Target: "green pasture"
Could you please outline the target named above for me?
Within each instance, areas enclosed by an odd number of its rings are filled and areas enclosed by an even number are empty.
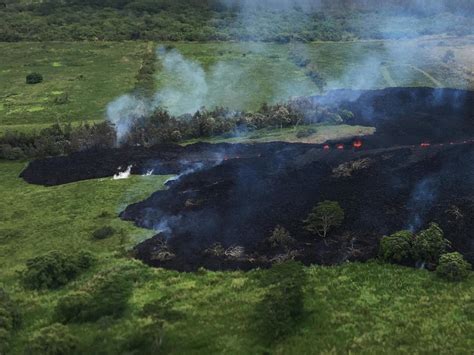
[[[75,42],[65,43],[54,43],[0,43],[0,126],[2,131],[7,126],[27,129],[26,125],[35,125],[103,119],[107,102],[133,88],[136,75],[140,66],[142,54],[147,44],[143,42]],[[44,79],[42,83],[31,85],[26,84],[26,75],[32,72],[37,72],[43,75]],[[55,98],[68,95],[68,102],[59,104]]]

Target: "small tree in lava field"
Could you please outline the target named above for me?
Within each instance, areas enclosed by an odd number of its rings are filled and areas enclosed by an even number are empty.
[[[329,230],[335,227],[339,227],[342,223],[344,219],[344,211],[341,207],[338,202],[332,201],[323,201],[318,204],[312,211],[304,221],[305,225],[305,229],[314,234],[318,235],[326,240]]]

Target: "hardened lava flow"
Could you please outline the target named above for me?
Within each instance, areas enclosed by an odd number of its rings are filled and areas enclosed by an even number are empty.
[[[391,88],[382,90],[366,91],[339,90],[312,99],[327,105],[352,111],[355,117],[348,123],[376,127],[376,134],[317,145],[276,142],[260,144],[200,144],[184,147],[172,145],[154,147],[147,149],[138,147],[76,153],[70,156],[38,160],[31,163],[21,175],[27,182],[50,186],[81,180],[115,175],[118,167],[132,166],[131,174],[174,174],[180,176],[167,184],[167,189],[156,192],[144,201],[128,206],[120,217],[156,231],[156,236],[135,247],[135,256],[150,265],[188,271],[203,267],[214,269],[248,269],[267,266],[276,261],[291,257],[306,263],[333,264],[351,260],[366,260],[376,255],[380,238],[385,234],[404,229],[418,230],[433,221],[440,224],[454,249],[464,254],[469,261],[474,262],[474,237],[471,232],[474,227],[474,92],[460,90],[417,88]],[[314,205],[324,200],[338,201],[345,211],[345,220],[327,242],[313,237],[303,227],[303,221]],[[285,227],[296,241],[290,250],[273,249],[266,241],[277,225]]]

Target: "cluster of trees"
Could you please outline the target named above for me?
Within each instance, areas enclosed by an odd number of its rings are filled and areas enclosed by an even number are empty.
[[[416,265],[426,267],[434,271],[441,277],[451,281],[459,281],[465,279],[469,274],[471,266],[463,257],[461,254],[456,252],[452,253],[447,252],[450,245],[449,241],[444,238],[444,234],[441,228],[435,223],[431,223],[427,229],[423,230],[416,234],[409,231],[401,231],[388,236],[384,236],[381,241],[380,250],[381,257],[384,261],[405,265]]]
[[[84,150],[99,148],[111,148],[116,146],[116,133],[114,127],[106,122],[91,124],[86,123],[74,128],[71,124],[62,125],[55,124],[48,128],[43,129],[38,132],[32,132],[28,133],[24,132],[7,131],[4,135],[0,136],[0,159],[13,160],[18,160],[30,158],[37,158],[61,155]]]
[[[142,281],[148,276],[142,265],[128,264],[122,266],[106,269],[83,281],[78,281],[74,290],[68,292],[57,301],[50,323],[29,335],[26,348],[31,354],[59,354],[88,353],[85,342],[71,331],[71,325],[97,321],[104,318],[121,318],[127,309],[133,291],[134,283]],[[69,284],[81,274],[94,267],[96,256],[85,251],[69,252],[52,251],[27,261],[21,277],[24,286],[29,289],[45,291],[59,289]],[[126,334],[116,342],[117,352],[144,353],[155,353],[160,350],[164,321],[174,321],[180,316],[169,302],[161,300],[144,305],[142,313],[144,322],[137,322],[130,334]],[[14,331],[21,326],[20,312],[4,291],[0,289],[0,353],[7,353],[9,341]]]
[[[299,98],[284,104],[269,105],[265,104],[256,112],[239,112],[220,107],[210,110],[204,108],[193,115],[189,114],[177,117],[162,109],[158,109],[152,114],[148,116],[132,118],[131,126],[122,144],[148,146],[163,143],[178,143],[188,139],[203,138],[222,135],[230,137],[238,134],[263,128],[281,128],[304,124],[327,123],[339,124],[351,119],[354,114],[345,110],[333,110],[315,103],[309,98]],[[70,124],[63,125],[55,124],[38,132],[28,133],[7,131],[0,139],[0,159],[15,160],[61,155],[84,150],[114,148],[117,144],[115,127],[107,122],[91,124],[86,123],[75,127]]]
[[[467,0],[459,0],[445,1],[446,7],[431,6],[430,1],[420,7],[419,2],[395,0],[387,1],[347,0],[331,1],[322,1],[322,6],[312,7],[292,6],[283,10],[275,6],[255,4],[251,11],[244,12],[252,18],[237,16],[244,2],[246,6],[253,3],[248,1],[194,0],[113,0],[101,1],[89,0],[85,1],[69,0],[24,1],[3,0],[4,7],[0,9],[0,41],[43,40],[144,40],[176,41],[181,40],[196,41],[219,40],[257,40],[283,42],[294,40],[306,41],[323,40],[340,40],[354,38],[377,38],[391,34],[381,32],[378,27],[382,28],[388,16],[408,15],[421,17],[444,11],[449,11],[456,14],[456,21],[444,21],[443,16],[437,21],[422,22],[421,27],[412,33],[440,33],[445,32],[456,33],[472,31],[469,15],[473,11]],[[405,31],[402,35],[410,35],[410,31]],[[393,31],[392,36],[401,35]]]
[[[219,106],[213,110],[202,109],[193,115],[189,114],[178,117],[170,115],[167,111],[159,109],[149,116],[136,118],[125,140],[126,144],[148,146],[159,143],[179,142],[184,140],[224,135],[230,137],[240,133],[265,128],[281,128],[295,126],[301,124],[330,123],[339,124],[351,119],[354,114],[345,110],[332,110],[314,102],[309,98],[299,98],[284,104],[269,105],[265,103],[257,112],[237,112]]]

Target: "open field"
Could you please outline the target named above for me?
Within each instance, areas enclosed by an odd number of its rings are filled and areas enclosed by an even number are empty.
[[[142,53],[146,46],[144,42],[103,43],[91,42],[59,43],[0,43],[1,60],[0,65],[0,127],[12,126],[12,128],[29,129],[23,125],[49,124],[57,122],[68,122],[103,119],[106,105],[115,97],[133,88],[136,75],[140,65]],[[40,72],[45,79],[42,83],[34,85],[26,85],[25,76],[32,72]],[[64,95],[68,95],[68,103],[56,104],[55,99]]]
[[[2,285],[19,304],[24,316],[23,326],[15,336],[12,353],[23,353],[26,341],[32,332],[52,322],[55,304],[59,298],[79,288],[99,272],[115,267],[136,268],[144,276],[134,283],[134,293],[122,318],[105,318],[96,323],[73,324],[68,327],[81,338],[82,352],[121,353],[128,339],[141,331],[151,320],[140,312],[145,303],[165,297],[182,316],[165,322],[163,353],[252,353],[270,350],[279,353],[313,353],[315,348],[322,353],[372,352],[449,353],[469,353],[474,345],[472,338],[465,335],[474,332],[473,306],[474,278],[455,285],[442,281],[427,271],[375,263],[363,264],[349,264],[333,267],[314,266],[305,268],[309,281],[304,291],[307,316],[288,338],[268,349],[260,341],[253,323],[254,306],[267,291],[259,281],[268,273],[262,269],[249,272],[201,272],[192,274],[148,268],[123,256],[123,249],[150,235],[149,231],[138,229],[115,217],[127,204],[141,199],[161,186],[166,177],[136,177],[126,180],[114,181],[110,179],[94,180],[47,188],[27,184],[17,177],[23,167],[24,163],[0,163],[0,200],[1,241],[0,278]],[[22,270],[26,259],[52,250],[90,250],[99,257],[99,263],[92,269],[65,287],[55,291],[27,291],[20,284],[17,272]],[[90,237],[93,230],[104,225],[112,225],[119,231],[110,239],[95,241]]]
[[[474,88],[473,64],[472,53],[474,42],[473,37],[455,38],[434,37],[415,40],[391,41],[331,42],[294,45],[242,43],[189,43],[181,42],[169,43],[181,52],[185,58],[200,65],[204,72],[205,94],[195,95],[196,88],[191,77],[171,75],[163,71],[159,64],[156,76],[157,89],[180,90],[178,98],[171,95],[164,105],[171,109],[184,106],[185,100],[193,100],[193,107],[205,106],[212,107],[220,105],[238,109],[255,110],[264,102],[276,102],[297,96],[317,94],[319,90],[305,74],[305,69],[297,66],[289,58],[290,52],[295,51],[310,59],[312,64],[328,81],[327,89],[344,88],[354,88],[367,89],[394,86],[426,86],[437,87]],[[0,64],[0,133],[7,129],[28,131],[41,128],[50,123],[102,120],[107,102],[133,88],[143,52],[146,47],[146,42],[93,42],[75,43],[1,43],[2,60]],[[25,75],[36,70],[44,75],[44,82],[36,85],[25,85]],[[456,62],[445,64],[442,59],[448,49],[454,51]],[[65,104],[55,104],[54,99],[66,93],[70,101]]]
[[[329,42],[292,45],[240,43],[172,43],[173,47],[179,50],[185,57],[201,65],[206,72],[207,94],[199,98],[201,104],[206,107],[225,106],[237,109],[256,109],[264,102],[273,103],[293,97],[316,94],[320,93],[317,87],[305,74],[305,68],[296,66],[289,58],[291,52],[296,52],[311,61],[310,65],[316,68],[328,82],[326,90],[343,88],[362,89],[372,89],[396,86],[416,87],[421,86],[433,87],[474,88],[473,58],[467,54],[474,49],[474,38],[445,39],[441,36],[416,40],[388,41]],[[175,89],[184,87],[188,95],[193,96],[193,88],[187,88],[179,78],[158,72],[158,88]],[[456,64],[447,65],[442,59],[448,49],[455,53]],[[171,101],[163,103],[173,110],[179,103]]]
[[[264,129],[243,133],[236,137],[226,137],[218,136],[207,139],[197,139],[188,141],[183,144],[190,144],[198,142],[221,143],[237,143],[244,142],[255,143],[274,142],[281,141],[293,143],[300,143],[321,144],[329,140],[342,140],[356,136],[361,136],[370,135],[375,132],[375,128],[371,127],[346,125],[306,125],[302,126],[279,129]],[[315,132],[303,137],[298,137],[298,133],[307,131],[312,128]]]

